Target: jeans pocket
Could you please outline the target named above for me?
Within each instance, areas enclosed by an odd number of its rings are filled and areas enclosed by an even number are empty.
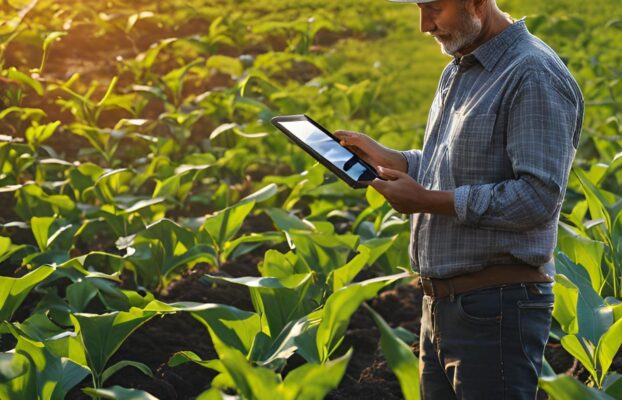
[[[544,350],[549,336],[553,305],[553,296],[545,294],[539,298],[528,300],[518,301],[520,344],[525,358],[530,362],[535,377],[539,377],[542,367],[542,362],[544,355]]]
[[[483,290],[457,296],[457,304],[460,316],[464,319],[468,321],[480,324],[497,324],[501,319],[502,313],[499,289]]]

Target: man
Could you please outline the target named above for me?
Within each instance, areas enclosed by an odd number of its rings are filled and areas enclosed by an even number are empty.
[[[523,21],[514,21],[497,7],[495,0],[392,0],[419,4],[422,31],[432,35],[445,53],[455,58],[444,69],[428,118],[423,149],[401,152],[386,148],[363,134],[341,131],[336,133],[342,142],[378,169],[384,180],[377,179],[370,183],[398,211],[411,214],[411,238],[410,255],[413,268],[420,272],[424,294],[420,346],[421,391],[423,399],[534,399],[551,322],[553,261],[552,255],[556,242],[558,219],[583,120],[583,99],[579,88],[558,56],[543,42],[529,33]]]

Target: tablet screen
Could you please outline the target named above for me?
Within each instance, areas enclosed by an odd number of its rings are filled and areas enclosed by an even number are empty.
[[[279,123],[286,129],[304,143],[310,147],[316,152],[338,168],[345,172],[349,177],[356,181],[360,181],[373,180],[376,176],[365,164],[361,163],[356,155],[344,147],[313,124],[311,122],[299,120],[300,121],[280,121]]]

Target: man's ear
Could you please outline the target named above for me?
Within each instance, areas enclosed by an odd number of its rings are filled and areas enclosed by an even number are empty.
[[[493,0],[463,0],[468,3],[467,6],[471,9],[468,11],[474,12],[476,16],[477,15],[481,17],[485,12],[486,8],[490,6],[490,5]]]
[[[488,0],[472,0],[473,6],[478,9],[483,7],[489,3],[491,2]]]

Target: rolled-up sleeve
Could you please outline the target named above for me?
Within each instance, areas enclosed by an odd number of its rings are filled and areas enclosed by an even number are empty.
[[[554,219],[562,204],[569,173],[578,142],[583,111],[583,100],[570,93],[566,93],[555,86],[555,78],[542,73],[534,73],[527,76],[515,93],[509,108],[509,114],[506,135],[506,152],[511,161],[514,178],[507,180],[482,184],[459,186],[454,193],[455,210],[459,221],[464,224],[478,227],[514,231],[525,231],[533,229]]]
[[[419,169],[421,162],[422,153],[421,150],[411,150],[407,151],[402,151],[403,156],[405,157],[408,165],[407,170],[408,175],[417,180]]]

